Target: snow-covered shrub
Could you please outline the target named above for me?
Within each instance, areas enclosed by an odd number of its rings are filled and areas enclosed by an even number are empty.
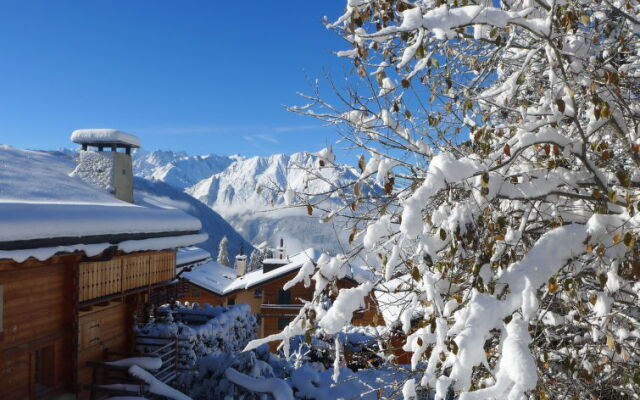
[[[326,190],[326,203],[315,193],[286,193],[286,197],[325,221],[348,220],[350,254],[323,258],[303,278],[315,280],[314,297],[283,332],[269,339],[281,340],[322,327],[329,332],[340,332],[369,293],[387,290],[387,323],[399,322],[405,337],[405,350],[413,352],[411,366],[419,376],[401,383],[409,398],[416,387],[428,388],[441,400],[452,390],[462,400],[479,399],[566,398],[637,399],[640,382],[640,216],[640,3],[636,0],[504,0],[500,1],[452,0],[347,0],[344,14],[326,26],[341,35],[350,47],[336,54],[352,63],[354,76],[330,83],[340,102],[332,105],[319,87],[292,111],[316,117],[336,126],[348,141],[363,152],[355,167],[339,165],[329,148],[318,153],[317,168],[308,170],[308,180],[321,179],[323,169],[356,171],[359,177]],[[355,288],[341,289],[329,308],[324,303],[351,262],[366,263],[377,277]]]
[[[196,400],[233,399],[243,399],[248,400],[265,398],[263,394],[255,393],[231,382],[225,374],[227,369],[231,368],[252,378],[265,379],[273,378],[280,379],[288,375],[290,367],[288,363],[269,352],[268,346],[264,345],[251,352],[223,352],[217,351],[200,358],[198,362],[198,375],[192,382],[189,394]]]
[[[231,353],[240,351],[248,342],[256,338],[257,322],[248,304],[241,304],[228,307],[206,305],[202,307],[197,305],[189,306],[178,305],[161,307],[156,313],[157,315],[154,321],[136,329],[136,333],[141,336],[151,336],[171,339],[176,338],[182,339],[185,344],[180,349],[182,358],[187,362],[182,367],[186,369],[195,369],[198,359],[215,352],[222,352]],[[142,346],[142,351],[151,351],[155,348],[151,346],[146,347]]]
[[[382,338],[386,335],[386,329],[377,327],[349,326],[336,334],[329,334],[321,329],[291,338],[290,343],[291,360],[294,365],[313,364],[316,369],[323,370],[336,366],[336,342],[342,349],[337,365],[343,365],[353,371],[381,366],[385,360],[384,354],[385,348]]]

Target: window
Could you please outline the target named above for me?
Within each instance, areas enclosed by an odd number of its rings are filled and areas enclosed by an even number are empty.
[[[254,292],[254,298],[261,298],[263,297],[263,293],[262,289],[255,289]]]
[[[228,306],[235,305],[235,297],[231,298],[228,298],[227,303]]]
[[[289,318],[283,317],[279,317],[278,320],[278,330],[281,331],[289,324]]]
[[[291,304],[291,292],[288,290],[279,290],[278,295],[278,304]]]
[[[201,293],[200,288],[196,287],[192,287],[192,296],[195,297],[200,297]]]

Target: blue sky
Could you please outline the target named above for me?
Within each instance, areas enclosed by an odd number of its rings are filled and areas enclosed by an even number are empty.
[[[23,148],[52,149],[71,146],[69,136],[73,129],[95,127],[116,128],[138,135],[146,149],[184,150],[193,154],[206,153],[256,155],[319,149],[338,138],[331,127],[323,127],[319,121],[289,113],[281,105],[303,104],[295,92],[308,90],[308,79],[322,78],[326,70],[338,77],[350,67],[330,53],[347,47],[342,39],[322,26],[321,19],[325,15],[334,20],[343,10],[345,1],[259,0],[236,1],[174,0],[44,1],[0,0],[0,142]]]

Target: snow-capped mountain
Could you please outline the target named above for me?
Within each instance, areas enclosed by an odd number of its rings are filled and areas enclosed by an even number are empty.
[[[253,157],[245,159],[237,159],[224,170],[185,189],[187,193],[200,200],[224,215],[244,213],[248,210],[255,212],[270,211],[284,206],[284,200],[277,190],[289,187],[298,192],[305,192],[320,193],[328,190],[330,186],[327,182],[341,182],[341,174],[334,169],[324,169],[322,176],[325,180],[313,179],[306,171],[318,160],[309,153],[302,152],[291,155],[277,154],[266,157]]]
[[[148,179],[161,181],[182,190],[214,174],[222,171],[230,165],[233,161],[237,159],[237,156],[220,156],[212,154],[201,156],[190,156],[183,152],[165,151],[160,150],[151,152],[139,151],[134,155],[133,164],[133,169],[138,176]]]
[[[134,181],[134,195],[136,204],[145,205],[153,207],[170,207],[179,209],[199,219],[202,224],[202,231],[208,234],[208,240],[197,245],[210,252],[213,258],[217,257],[219,241],[226,235],[228,239],[229,260],[233,260],[242,248],[243,254],[249,254],[253,249],[252,245],[247,241],[222,217],[216,212],[187,194],[176,188],[162,182],[149,180],[137,176]]]
[[[336,231],[331,224],[320,224],[318,219],[308,217],[303,209],[286,207],[281,191],[288,187],[298,192],[322,193],[329,188],[328,182],[339,182],[345,178],[345,172],[329,168],[323,170],[321,179],[311,177],[305,170],[317,162],[317,158],[306,152],[296,153],[292,155],[277,154],[266,157],[257,157],[245,158],[237,156],[228,157],[229,163],[226,168],[212,173],[191,186],[185,186],[183,182],[192,181],[208,168],[209,160],[217,160],[223,158],[215,155],[194,157],[181,153],[174,153],[175,159],[169,156],[170,152],[154,152],[153,161],[142,162],[137,159],[135,173],[165,182],[178,188],[182,188],[189,194],[222,215],[236,230],[252,243],[260,243],[264,241],[274,245],[280,238],[284,238],[290,251],[300,250],[309,247],[324,248],[330,251],[339,251],[340,247],[336,235]],[[162,171],[173,171],[183,177],[177,184],[171,174],[162,175]],[[191,176],[190,171],[199,171]],[[163,160],[160,155],[169,157]]]

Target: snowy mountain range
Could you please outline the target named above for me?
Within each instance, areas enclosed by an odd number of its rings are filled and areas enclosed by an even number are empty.
[[[221,216],[213,210],[180,190],[162,182],[136,177],[134,181],[134,196],[136,204],[159,207],[170,207],[179,209],[190,215],[199,219],[202,224],[202,231],[208,234],[208,239],[204,242],[196,245],[212,253],[213,258],[217,257],[219,243],[225,235],[228,239],[229,260],[233,260],[241,251],[245,254],[250,254],[253,249],[252,245],[246,240]]]
[[[195,156],[167,151],[137,152],[134,158],[134,173],[141,177],[163,182],[181,190],[199,200],[224,217],[241,235],[254,244],[266,242],[274,246],[280,238],[284,238],[290,252],[310,247],[322,248],[334,252],[341,251],[334,227],[330,224],[320,224],[317,218],[309,218],[303,209],[286,207],[281,191],[290,186],[293,190],[319,193],[328,189],[328,182],[339,182],[346,177],[344,173],[328,168],[323,171],[323,179],[310,179],[304,169],[312,166],[318,160],[311,153],[303,152],[291,155],[277,154],[266,157],[219,156],[215,155]]]
[[[160,150],[152,152],[138,152],[133,162],[133,168],[137,176],[147,179],[161,181],[182,190],[193,185],[202,180],[211,176],[211,175],[222,171],[240,156],[233,156],[229,157],[213,155],[213,154],[202,156],[190,156],[183,152],[165,151]]]

